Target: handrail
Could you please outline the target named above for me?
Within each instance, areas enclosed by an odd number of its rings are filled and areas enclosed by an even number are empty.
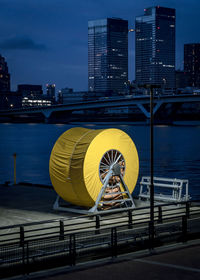
[[[10,226],[2,227],[0,229],[0,243],[10,240],[23,241],[32,237],[48,236],[54,234],[59,234],[61,231],[61,226],[63,226],[63,233],[70,233],[87,230],[94,230],[98,228],[98,230],[104,229],[108,228],[112,226],[118,226],[121,224],[128,224],[130,223],[135,224],[136,221],[143,223],[150,219],[148,211],[143,210],[149,210],[149,207],[143,207],[131,210],[118,211],[124,213],[124,215],[120,215],[120,220],[118,213],[112,214],[112,216],[104,215],[100,215],[102,216],[97,225],[97,215],[99,218],[99,214],[86,215],[68,219],[56,219],[44,221]],[[185,213],[188,215],[194,213],[200,213],[200,209],[192,209],[198,207],[194,204],[196,203],[200,204],[200,200],[195,200],[197,201],[183,202],[178,203],[181,207],[177,207],[176,203],[159,204],[154,206],[154,211],[156,216],[155,217],[155,221],[159,216],[161,210],[162,219],[166,219],[169,217],[174,217],[174,210],[178,211],[175,215],[179,217]],[[1,232],[9,229],[10,231],[11,229],[15,230],[8,233]],[[105,223],[110,220],[112,217],[112,219],[110,223]],[[32,234],[39,232],[41,234]],[[23,233],[19,231],[22,229]],[[45,227],[38,227],[41,226],[42,225]],[[165,207],[172,206],[169,208]],[[161,209],[160,211],[159,206]]]
[[[95,214],[83,214],[83,215],[70,218],[59,218],[48,220],[39,221],[28,223],[17,224],[9,226],[6,226],[0,227],[0,230],[10,229],[14,228],[18,228],[21,226],[27,227],[30,226],[39,225],[47,223],[59,222],[60,220],[65,221],[69,221],[87,218],[92,218],[98,216],[96,215],[103,216],[110,216],[110,214],[106,213],[103,213],[103,210],[101,213]],[[186,202],[185,201],[166,203],[162,203],[161,206],[164,207],[175,205],[179,205],[189,203],[199,203],[200,205],[200,200],[194,200]],[[120,208],[121,209],[115,209],[115,213],[111,213],[111,215],[120,213],[128,212],[130,210]],[[149,209],[149,206],[145,206],[145,207],[136,208],[133,210],[131,210],[134,213],[142,210]],[[154,208],[158,207],[158,205],[155,205]]]

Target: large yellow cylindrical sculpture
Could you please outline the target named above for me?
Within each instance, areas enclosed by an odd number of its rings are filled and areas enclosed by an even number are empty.
[[[76,127],[68,130],[59,137],[54,146],[51,153],[49,165],[50,178],[53,186],[58,195],[66,201],[76,205],[91,207],[93,206],[103,185],[102,181],[103,175],[100,171],[100,169],[107,165],[107,161],[114,161],[118,156],[119,162],[123,157],[124,171],[124,180],[131,194],[134,189],[137,181],[139,169],[139,162],[137,150],[131,138],[124,132],[118,129],[106,129],[92,130],[80,127]]]

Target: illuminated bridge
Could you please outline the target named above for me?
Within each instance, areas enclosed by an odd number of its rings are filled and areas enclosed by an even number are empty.
[[[47,107],[30,107],[0,111],[0,117],[10,119],[11,121],[15,119],[23,119],[37,117],[47,122],[54,119],[54,120],[65,119],[65,122],[69,121],[72,114],[82,112],[87,115],[89,111],[94,113],[88,114],[96,116],[100,114],[102,118],[104,113],[106,116],[110,114],[113,118],[112,109],[114,113],[116,109],[125,108],[129,110],[128,114],[130,118],[130,114],[133,121],[140,120],[144,121],[150,119],[149,104],[149,96],[126,96],[113,98],[113,97],[102,98],[98,100],[92,100],[62,105],[55,105]],[[200,120],[200,95],[193,95],[185,94],[183,95],[168,95],[154,98],[154,108],[153,112],[156,119],[174,118],[177,113],[180,120],[184,116],[192,120]],[[108,114],[108,109],[110,113]]]

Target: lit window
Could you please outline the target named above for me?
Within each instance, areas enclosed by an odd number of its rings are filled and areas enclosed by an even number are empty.
[[[172,65],[167,65],[163,64],[163,67],[174,68],[176,66]]]

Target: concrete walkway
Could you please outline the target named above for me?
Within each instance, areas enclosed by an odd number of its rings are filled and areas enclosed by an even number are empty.
[[[75,215],[68,213],[62,212],[58,212],[53,210],[53,204],[55,201],[57,195],[55,191],[52,189],[41,188],[33,186],[15,185],[11,185],[6,187],[5,185],[0,185],[0,221],[1,227],[6,226],[18,224],[23,224],[40,221],[53,219],[73,217]]]
[[[146,279],[151,280],[196,280],[200,279],[200,264],[199,260],[200,256],[200,240],[186,245],[181,245],[178,247],[157,249],[151,256],[148,251],[137,253],[133,255],[119,257],[113,260],[101,261],[94,264],[89,264],[79,265],[73,268],[65,268],[33,274],[28,276],[12,278],[13,279],[35,279],[39,280],[43,279],[48,280],[114,280],[142,280]]]

